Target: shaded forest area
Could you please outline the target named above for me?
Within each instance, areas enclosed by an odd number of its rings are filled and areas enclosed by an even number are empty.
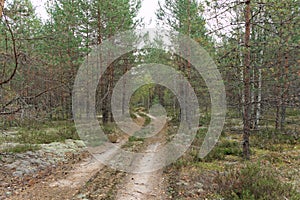
[[[155,49],[144,49],[124,55],[110,65],[98,85],[96,110],[101,125],[108,134],[116,130],[110,104],[113,89],[120,77],[133,68],[144,63],[159,63],[171,66],[180,71],[187,78],[197,94],[201,113],[200,126],[197,136],[191,148],[186,155],[166,170],[169,183],[168,194],[173,198],[195,199],[204,197],[197,193],[186,196],[185,191],[192,189],[184,184],[176,184],[182,176],[199,177],[195,170],[209,170],[207,177],[213,171],[215,188],[204,188],[210,196],[212,190],[229,199],[280,199],[279,191],[289,199],[297,199],[300,193],[294,194],[294,188],[299,189],[300,183],[292,180],[299,178],[300,95],[300,0],[232,0],[228,1],[218,0],[166,0],[160,2],[156,12],[157,26],[189,36],[207,51],[213,59],[222,75],[226,89],[227,113],[225,125],[220,141],[215,149],[204,159],[197,158],[196,152],[201,144],[210,121],[210,96],[204,80],[189,62],[175,55]],[[143,1],[137,0],[62,0],[48,1],[46,6],[49,17],[45,19],[39,18],[30,0],[0,0],[0,129],[3,133],[16,128],[21,128],[22,142],[31,144],[30,138],[37,144],[68,139],[78,139],[72,118],[72,95],[74,82],[78,69],[95,46],[122,31],[143,28],[146,22],[137,17]],[[180,119],[180,108],[176,98],[169,89],[159,85],[147,84],[139,89],[131,98],[131,113],[137,113],[142,111],[147,113],[152,105],[159,103],[164,106],[170,119],[168,126],[178,126]],[[249,159],[254,162],[261,161],[267,166],[282,170],[286,167],[283,163],[290,162],[290,166],[295,171],[290,180],[294,187],[279,184],[272,178],[272,174],[255,165],[238,166],[226,174],[217,173],[223,165],[217,162],[221,160],[240,164]],[[39,135],[41,125],[50,127],[58,123],[59,132],[45,138]],[[68,123],[68,128],[60,128],[61,121]],[[34,146],[28,146],[24,149],[34,151]],[[280,178],[284,179],[289,172],[284,172]],[[258,181],[258,186],[251,185],[252,181]],[[281,157],[286,151],[290,153],[287,157]],[[28,130],[35,133],[34,137],[27,133]],[[2,135],[0,144],[7,140]],[[274,192],[274,196],[263,192]],[[176,131],[170,128],[168,132]]]

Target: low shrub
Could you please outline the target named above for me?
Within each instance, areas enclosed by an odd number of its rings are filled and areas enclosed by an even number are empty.
[[[217,186],[216,190],[220,194],[226,199],[259,200],[275,200],[288,199],[292,200],[300,199],[300,194],[296,192],[291,184],[283,183],[276,176],[277,173],[270,167],[264,167],[257,163],[248,163],[240,169],[235,169],[232,167],[228,169],[223,173],[219,173],[214,180]]]
[[[203,161],[207,162],[211,162],[215,160],[224,160],[227,155],[240,156],[242,155],[242,152],[240,144],[237,141],[221,140],[213,149],[204,159],[203,157]]]
[[[116,124],[114,123],[106,123],[108,124],[104,124],[103,123],[102,128],[105,134],[111,134],[115,132],[116,130]]]
[[[54,142],[63,142],[67,139],[72,139],[76,140],[79,139],[75,126],[72,124],[68,124],[64,126],[59,126],[52,128],[47,127],[49,128],[34,127],[37,129],[29,128],[23,128],[18,132],[18,136],[17,141],[21,143],[28,144],[48,144]]]
[[[291,145],[295,145],[300,143],[300,137],[299,133],[282,132],[271,129],[264,129],[259,131],[259,132],[252,135],[251,136],[251,146],[253,146],[262,149],[274,151],[281,151],[282,149],[281,144]]]

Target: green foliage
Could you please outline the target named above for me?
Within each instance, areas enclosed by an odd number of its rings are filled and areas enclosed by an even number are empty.
[[[289,116],[294,116],[299,117],[300,115],[300,109],[295,108],[293,109],[294,108],[290,108],[286,110],[286,115]]]
[[[61,125],[54,128],[48,126],[50,126],[51,125],[48,124],[41,126],[33,126],[21,128],[21,129],[18,133],[18,142],[26,144],[46,144],[54,142],[63,142],[67,139],[75,139],[75,140],[79,139],[75,126],[72,124]]]
[[[207,162],[211,162],[215,160],[224,160],[227,155],[237,156],[241,156],[242,154],[241,145],[236,141],[224,140],[224,139],[218,142],[218,143],[208,155],[204,158],[203,157],[203,161]]]
[[[143,125],[144,127],[150,124],[151,122],[151,118],[147,115],[141,112],[137,113],[146,120],[145,121]]]
[[[208,126],[210,122],[211,118],[210,114],[207,114],[200,116],[199,123],[200,126]]]
[[[229,168],[228,170],[223,173],[219,173],[215,180],[214,180],[218,186],[217,190],[224,198],[229,200],[233,199],[238,200],[238,199],[247,200],[280,200],[286,198],[295,200],[300,198],[300,194],[293,189],[292,185],[283,183],[276,176],[277,173],[273,170],[271,166],[265,167],[262,166],[258,163],[248,163],[240,169]]]
[[[130,136],[128,139],[129,142],[134,142],[139,141],[143,142],[144,140],[144,138],[139,138],[134,136]]]
[[[151,118],[147,116],[145,119],[145,121],[143,125],[144,126],[146,126],[150,124],[151,122]]]
[[[280,144],[281,145],[289,145],[293,146],[294,145],[299,144],[300,140],[299,133],[293,131],[284,133],[280,131],[272,129],[264,129],[259,131],[259,132],[252,135],[252,141],[251,145],[258,148],[263,149],[274,151],[276,151],[281,150]]]
[[[191,163],[185,159],[183,158],[179,158],[177,161],[172,164],[175,168],[179,169],[187,166],[190,166]]]
[[[130,112],[130,115],[131,119],[136,119],[138,117],[132,112]]]
[[[114,123],[105,123],[107,124],[102,124],[102,128],[105,134],[111,134],[115,132],[116,130],[116,124]]]
[[[206,22],[203,16],[204,9],[202,4],[195,0],[180,0],[176,1],[172,0],[165,0],[163,4],[159,3],[160,7],[156,14],[158,19],[163,23],[168,26],[172,29],[181,33],[189,36],[192,38],[205,48],[205,49],[210,50],[212,49],[212,38],[206,34],[207,30],[205,26]]]
[[[36,151],[40,149],[41,148],[37,145],[27,144],[20,144],[13,147],[10,147],[3,150],[2,151],[2,152],[9,153],[23,153],[29,151]]]

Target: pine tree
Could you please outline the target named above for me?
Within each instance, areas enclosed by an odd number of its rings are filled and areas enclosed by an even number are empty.
[[[40,32],[42,25],[41,20],[36,17],[35,11],[30,1],[28,0],[22,1],[16,0],[8,3],[7,4],[4,15],[2,18],[0,30],[0,37],[5,39],[0,40],[1,55],[3,52],[3,56],[10,59],[4,59],[0,66],[4,76],[0,78],[0,85],[5,89],[2,91],[7,91],[11,95],[4,94],[4,96],[11,98],[2,100],[4,107],[0,108],[2,114],[15,114],[22,110],[22,119],[26,113],[25,111],[33,105],[36,104],[33,97],[37,96],[41,92],[41,88],[35,83],[39,82],[33,78],[37,73],[38,61],[35,59],[39,52],[36,47],[36,42],[40,36]],[[4,102],[8,100],[8,104]]]
[[[0,0],[0,20],[2,18],[3,10],[5,2],[5,0]]]

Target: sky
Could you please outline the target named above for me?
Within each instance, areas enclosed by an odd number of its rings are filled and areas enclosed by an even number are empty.
[[[44,19],[47,19],[48,16],[46,11],[45,7],[47,0],[31,0],[31,1],[33,5],[36,9],[37,15],[40,15],[38,16]]]
[[[145,28],[154,28],[156,24],[156,18],[155,13],[158,7],[158,1],[160,0],[143,0],[142,2],[142,6],[138,16],[140,18],[144,18]],[[49,0],[31,0],[33,4],[36,9],[38,16],[45,20],[48,16],[45,8],[46,2]]]
[[[148,28],[155,28],[156,24],[156,18],[155,13],[158,8],[158,1],[160,0],[143,0],[142,6],[138,16],[144,18],[145,27]]]
[[[163,4],[164,0],[142,0],[142,5],[139,14],[138,13],[138,18],[143,18],[144,20],[145,27],[143,28],[155,28],[157,24],[156,16],[155,13],[158,8],[159,8],[158,1],[162,2]],[[213,30],[217,30],[219,25],[225,25],[225,26],[231,22],[227,21],[229,20],[229,16],[226,15],[228,14],[223,14],[223,16],[219,16],[218,21],[216,19],[208,20],[206,25],[208,30],[212,31]],[[35,8],[36,8],[37,14],[40,17],[44,20],[46,20],[48,16],[45,7],[48,0],[31,0]],[[224,34],[225,34],[229,33],[231,29],[232,28],[228,27],[220,31]],[[205,19],[206,18],[210,18],[210,16],[206,11],[204,14]],[[221,41],[219,40],[221,39],[214,35],[213,37],[217,40],[215,41]],[[229,2],[232,0],[227,0],[225,1]],[[199,0],[200,2],[203,0]]]

